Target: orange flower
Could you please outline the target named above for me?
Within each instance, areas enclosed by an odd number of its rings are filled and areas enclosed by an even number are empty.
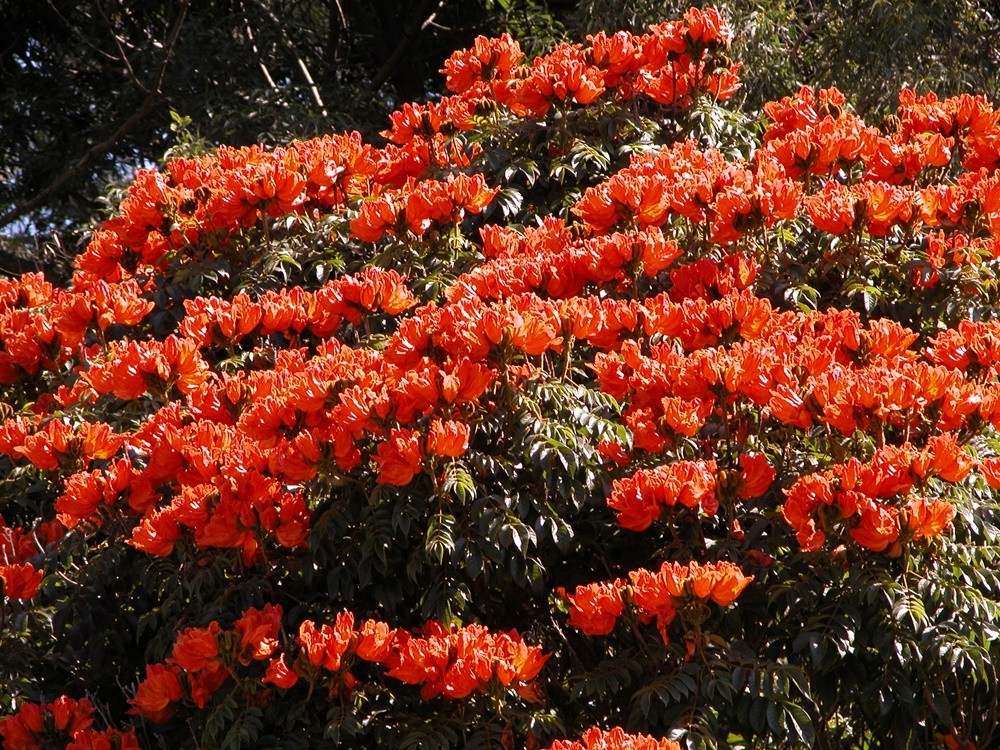
[[[660,402],[663,412],[663,420],[672,432],[678,435],[696,436],[716,407],[713,399],[692,399],[673,397],[665,397]]]
[[[909,530],[910,536],[913,540],[919,540],[934,537],[950,525],[955,514],[954,506],[949,502],[942,500],[929,500],[922,498],[915,498],[908,502],[902,515],[904,525]]]
[[[420,695],[425,700],[440,694],[443,688],[442,680],[451,658],[451,648],[447,639],[441,637],[411,638],[401,645],[397,657],[397,661],[385,674],[408,684],[425,683]]]
[[[993,457],[981,461],[979,465],[979,469],[987,483],[992,489],[1000,489],[1000,457]]]
[[[753,580],[753,576],[745,576],[739,567],[726,561],[702,565],[695,562],[684,565],[668,562],[664,563],[657,576],[668,594],[676,599],[690,598],[711,599],[720,606],[730,606],[746,586]]]
[[[213,344],[231,345],[253,332],[261,322],[263,315],[263,310],[260,304],[252,302],[248,295],[240,293],[228,300],[215,297],[205,298],[201,297],[183,301],[186,314],[178,329],[187,337],[196,340],[201,347]]]
[[[631,458],[628,453],[625,446],[616,440],[603,439],[597,444],[597,452],[606,462],[613,463],[620,467],[626,466],[631,462]]]
[[[773,388],[770,399],[766,406],[768,411],[774,418],[791,425],[804,429],[809,429],[813,423],[812,411],[802,396],[793,387],[779,382]]]
[[[13,449],[14,454],[25,458],[39,468],[45,470],[56,470],[61,462],[74,460],[79,457],[81,447],[80,442],[72,426],[60,420],[50,420],[38,431],[25,437],[22,445]]]
[[[45,722],[48,714],[47,707],[32,703],[26,703],[21,706],[17,713],[0,719],[0,734],[4,739],[4,748],[12,747],[18,750],[37,750],[42,747],[39,741],[39,736],[45,731]]]
[[[799,478],[791,487],[785,490],[786,500],[782,507],[782,514],[791,527],[796,530],[796,536],[802,550],[818,550],[825,540],[825,532],[818,528],[813,513],[817,507],[833,505],[834,499],[830,479],[820,474],[810,474]]]
[[[497,657],[495,668],[496,677],[502,685],[509,687],[517,683],[526,684],[533,680],[540,672],[548,660],[549,655],[544,653],[540,647],[529,645],[523,641],[515,629],[506,633],[499,633],[494,640],[494,647]]]
[[[560,740],[553,743],[545,750],[681,750],[681,746],[677,742],[667,739],[657,739],[649,735],[637,734],[628,734],[619,727],[608,730],[593,727],[582,733],[580,741]]]
[[[468,424],[459,421],[434,419],[431,423],[430,430],[427,436],[427,452],[432,455],[451,457],[459,457],[465,453],[469,445],[470,429]]]
[[[637,471],[633,476],[614,481],[612,492],[607,502],[610,507],[618,512],[618,524],[624,528],[636,531],[645,530],[658,518],[663,508],[679,505],[691,508],[700,507],[707,515],[714,515],[718,508],[717,489],[714,461],[679,461],[674,463]]]
[[[818,229],[836,235],[842,235],[852,230],[855,225],[855,199],[848,188],[833,180],[826,182],[821,192],[803,199],[803,203],[812,221]]]
[[[944,744],[947,750],[978,750],[976,744],[970,740],[964,740],[959,737],[953,732],[943,737]]]
[[[394,231],[399,218],[400,206],[391,196],[384,196],[363,202],[360,207],[358,216],[350,222],[351,231],[354,237],[366,242],[377,242],[383,237],[387,230]]]
[[[481,83],[489,83],[493,81],[505,81],[514,77],[514,72],[524,55],[518,43],[510,34],[504,33],[498,38],[476,37],[471,48],[454,52],[446,62],[442,71],[446,77],[446,86],[448,90],[457,93],[462,93],[474,88]]]
[[[405,103],[390,115],[391,128],[380,133],[394,144],[404,145],[432,140],[436,134],[468,130],[473,126],[476,101],[474,97],[458,96],[449,96],[428,104]]]
[[[204,669],[196,673],[188,675],[188,688],[192,700],[198,708],[204,708],[212,697],[230,677],[230,671],[218,662],[213,662],[206,665]]]
[[[42,570],[37,570],[29,563],[8,565],[0,565],[0,596],[5,596],[9,599],[15,599],[24,600],[32,598],[36,593],[44,576]]]
[[[405,643],[409,636],[403,631],[390,628],[387,623],[370,620],[365,620],[358,629],[360,639],[356,646],[356,654],[359,659],[376,663],[388,664],[394,657],[399,644]]]
[[[244,497],[239,497],[230,492],[220,493],[219,501],[212,510],[207,522],[194,528],[196,542],[200,548],[214,547],[242,549],[245,560],[252,562],[258,552],[258,520],[253,508]]]
[[[280,605],[267,604],[261,610],[251,607],[234,624],[234,629],[240,636],[240,657],[261,660],[268,658],[278,647],[277,637],[281,630],[283,610]]]
[[[189,672],[197,672],[208,667],[215,662],[219,651],[218,636],[222,632],[218,622],[212,621],[207,628],[188,628],[181,632],[176,639],[169,662],[176,665]]]
[[[156,511],[149,512],[135,528],[126,543],[148,554],[159,556],[167,556],[172,553],[176,542],[180,536],[180,528],[169,509],[160,512]]]
[[[303,496],[301,492],[290,493],[283,492],[275,495],[275,500],[278,507],[278,525],[274,532],[274,536],[278,543],[285,547],[292,548],[305,547],[310,529],[310,513]]]
[[[669,267],[682,253],[680,246],[673,240],[664,239],[662,232],[657,230],[648,230],[637,237],[639,244],[639,258],[642,263],[644,274],[654,279],[662,271]]]
[[[70,738],[89,730],[93,721],[94,708],[88,699],[84,698],[78,701],[61,695],[54,702],[46,704],[22,703],[17,712],[0,720],[0,734],[3,738],[3,746],[5,750],[35,750],[55,744],[60,746]],[[62,736],[54,738],[53,730]]]
[[[596,583],[578,586],[571,596],[561,586],[556,593],[570,605],[569,625],[579,629],[588,635],[605,635],[611,633],[618,618],[622,614],[624,606],[622,595],[623,581],[619,579],[608,583]]]
[[[306,619],[299,628],[298,643],[303,650],[309,662],[315,666],[320,666],[332,672],[338,672],[341,668],[343,658],[352,644],[354,618],[351,612],[341,612],[336,619],[335,625],[322,625],[317,629],[314,622]]]
[[[418,431],[409,429],[392,429],[387,440],[379,445],[377,450],[376,463],[379,468],[378,483],[406,486],[422,469],[423,454],[421,447],[421,435]]]
[[[856,542],[862,546],[877,552],[881,552],[898,539],[900,531],[896,511],[886,506],[870,499],[860,505],[860,521],[857,527],[851,529],[850,533]]]
[[[664,642],[668,642],[666,629],[676,616],[676,597],[668,592],[660,575],[644,569],[629,572],[629,577],[632,587],[632,597],[640,616],[645,620],[655,617],[658,629]]]
[[[461,698],[479,690],[484,690],[495,676],[502,685],[519,688],[536,676],[548,658],[539,647],[526,645],[516,631],[493,634],[479,624],[446,631],[439,625],[430,622],[432,634],[425,638],[412,638],[402,643],[397,655],[398,660],[386,674],[409,684],[423,683],[420,696],[426,700],[441,694],[451,698]]]
[[[556,306],[533,295],[520,295],[509,300],[506,311],[509,322],[508,332],[513,345],[529,355],[536,356],[550,349],[559,350],[563,340],[560,334],[563,325]]]
[[[285,654],[278,656],[271,659],[262,682],[272,684],[283,689],[288,689],[294,686],[298,680],[298,674],[287,665]]]
[[[147,665],[145,679],[140,683],[132,700],[133,708],[130,713],[142,715],[155,723],[163,723],[173,715],[172,703],[180,700],[183,692],[179,677],[179,667],[168,667],[162,664]]]
[[[738,494],[739,498],[748,499],[762,496],[767,490],[775,479],[776,473],[764,454],[741,454],[739,458],[741,473]]]
[[[622,77],[630,73],[634,73],[640,62],[640,55],[639,38],[634,35],[624,31],[620,31],[609,37],[605,32],[601,31],[596,34],[587,37],[590,47],[590,57],[596,65],[604,71],[605,84],[612,88],[619,84]]]
[[[578,46],[562,44],[546,55],[535,59],[528,75],[519,82],[511,108],[518,114],[531,117],[542,117],[549,111],[553,103],[572,100],[580,104],[591,104],[605,91],[603,72],[598,68],[588,64],[583,50]]]
[[[686,35],[689,40],[705,45],[716,44],[723,48],[728,48],[734,37],[734,33],[728,22],[722,17],[717,9],[713,7],[702,9],[692,7],[685,11],[683,18],[686,29]]]
[[[970,473],[975,464],[974,460],[965,452],[952,433],[947,433],[933,436],[929,439],[924,450],[913,459],[912,469],[916,475],[923,479],[929,476],[938,476],[946,482],[960,482]]]
[[[141,750],[136,736],[132,730],[125,732],[114,729],[108,729],[101,731],[87,729],[73,733],[73,741],[66,746],[65,750]]]
[[[103,472],[84,472],[71,475],[66,481],[64,492],[56,500],[55,507],[61,521],[71,528],[76,525],[79,521],[88,519],[95,515],[99,506],[105,499]]]
[[[739,596],[749,583],[753,580],[754,576],[747,576],[734,564],[723,561],[715,564],[707,575],[711,580],[711,588],[708,596],[717,604],[724,607],[732,604]],[[702,567],[702,574],[706,575],[704,571],[711,565],[707,565]]]

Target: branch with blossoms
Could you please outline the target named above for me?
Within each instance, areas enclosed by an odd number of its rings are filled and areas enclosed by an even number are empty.
[[[373,619],[356,624],[352,612],[340,612],[332,625],[303,620],[293,641],[283,633],[283,608],[268,604],[262,609],[250,608],[227,630],[214,621],[204,628],[189,628],[179,633],[167,662],[148,665],[132,700],[133,712],[159,724],[170,720],[182,705],[204,710],[219,691],[228,686],[239,691],[246,701],[271,700],[268,685],[281,689],[282,700],[295,701],[350,699],[354,692],[366,689],[350,670],[357,665],[370,664],[382,666],[385,676],[410,685],[420,685],[420,699],[427,701],[439,696],[451,699],[465,699],[474,694],[487,694],[501,705],[509,691],[528,701],[541,700],[535,680],[548,658],[540,647],[528,645],[516,631],[493,633],[479,624],[453,629],[432,621],[424,626],[418,636]]]

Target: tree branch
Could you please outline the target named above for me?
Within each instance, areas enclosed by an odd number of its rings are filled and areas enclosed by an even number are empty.
[[[266,64],[256,44],[251,27],[245,13],[244,15],[245,28],[248,40],[250,41],[252,51],[258,60],[258,64],[267,83],[271,89],[278,89],[277,85]]]
[[[180,11],[163,46],[163,55],[154,80],[149,86],[145,87],[146,95],[140,107],[131,115],[107,138],[91,147],[64,172],[30,199],[16,204],[0,216],[0,229],[7,226],[44,203],[82,173],[96,157],[106,153],[163,101],[162,86],[168,65],[185,20],[190,0],[181,0],[179,4]]]
[[[279,17],[260,0],[254,0],[255,4],[265,13],[280,31],[281,37],[287,49],[292,55],[303,74],[314,100],[325,117],[327,112],[319,90],[305,62],[299,54],[295,45],[284,31],[284,25]]]
[[[401,39],[393,53],[376,73],[368,87],[368,93],[374,96],[389,79],[396,70],[413,43],[419,35],[434,19],[437,14],[445,5],[448,0],[423,0],[411,21],[407,26]]]

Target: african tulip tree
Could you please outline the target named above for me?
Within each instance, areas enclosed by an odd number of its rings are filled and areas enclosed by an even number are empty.
[[[484,747],[571,748],[988,746],[994,736],[1000,587],[995,570],[1000,473],[1000,348],[995,271],[1000,253],[1000,115],[984,97],[901,93],[896,118],[876,128],[859,119],[836,89],[803,89],[768,105],[756,121],[724,107],[739,87],[738,67],[725,56],[733,33],[715,10],[693,11],[641,34],[600,34],[527,62],[514,38],[481,39],[446,62],[447,97],[396,111],[380,147],[344,133],[273,150],[228,148],[142,172],[82,255],[66,289],[33,274],[0,283],[0,380],[4,385],[0,630],[4,747]]]

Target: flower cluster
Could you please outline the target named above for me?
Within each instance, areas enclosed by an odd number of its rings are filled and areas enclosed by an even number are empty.
[[[75,700],[62,695],[53,702],[45,704],[29,703],[23,704],[18,711],[0,720],[0,735],[3,739],[3,750],[42,750],[46,748],[58,748],[62,750],[139,750],[139,744],[133,731],[124,732],[116,729],[97,730],[93,728],[95,708],[87,698]]]
[[[612,631],[617,619],[624,611],[626,601],[630,602],[641,621],[648,622],[654,619],[663,639],[667,643],[667,628],[678,614],[691,625],[700,626],[708,615],[703,604],[709,600],[722,607],[730,606],[755,576],[746,576],[736,564],[725,561],[704,564],[665,562],[657,572],[639,569],[629,573],[628,582],[621,579],[606,583],[596,583],[578,586],[572,595],[561,588],[558,593],[570,604],[569,624],[589,635],[606,635]]]
[[[103,336],[112,326],[136,326],[154,308],[154,304],[143,296],[143,290],[134,279],[111,284],[102,280],[81,282],[71,290],[54,288],[41,274],[26,274],[15,280],[0,280],[0,383],[12,384],[27,376],[37,376],[41,371],[57,369],[91,343],[87,333],[98,332]]]
[[[597,727],[592,727],[583,733],[579,741],[565,740],[556,741],[546,750],[680,750],[680,746],[677,742],[667,739],[657,739],[649,735],[639,734],[629,734],[619,727],[608,730],[603,730]]]
[[[64,527],[57,521],[38,524],[36,528],[30,530],[15,526],[8,526],[0,516],[0,604],[4,598],[14,600],[27,600],[35,595],[44,577],[44,572],[28,561],[45,552],[59,541],[65,533]]]
[[[685,13],[683,20],[653,25],[645,35],[600,33],[587,38],[587,45],[559,45],[551,52],[535,59],[530,67],[521,65],[523,54],[518,43],[507,34],[497,39],[477,38],[472,48],[455,53],[445,64],[446,87],[466,100],[491,99],[523,117],[545,117],[551,109],[592,104],[601,100],[646,97],[659,104],[684,106],[705,92],[721,100],[731,97],[739,87],[738,68],[723,57],[733,38],[732,30],[714,7],[703,10],[692,8]],[[429,125],[434,115],[428,112]]]
[[[249,608],[231,629],[223,629],[214,621],[204,628],[188,628],[178,634],[170,658],[164,663],[149,665],[132,701],[133,711],[159,724],[170,718],[182,703],[204,709],[213,695],[235,675],[242,686],[273,686],[288,691],[301,682],[309,685],[310,695],[316,685],[324,686],[330,696],[353,690],[359,683],[350,670],[356,662],[383,665],[386,676],[408,684],[421,685],[421,697],[426,700],[440,695],[451,699],[465,698],[475,692],[514,689],[528,699],[536,695],[532,683],[548,659],[540,647],[528,645],[516,631],[493,633],[479,624],[448,628],[432,620],[418,636],[373,619],[356,624],[353,612],[342,611],[331,626],[304,619],[291,645],[281,646],[287,639],[282,632],[282,607],[268,604],[263,609]]]
[[[787,491],[782,513],[795,532],[802,550],[816,550],[822,547],[829,533],[841,538],[845,529],[857,544],[867,549],[898,556],[906,543],[934,537],[950,525],[955,514],[954,506],[946,500],[928,497],[932,479],[947,483],[962,482],[974,468],[974,462],[956,441],[954,435],[945,433],[930,439],[922,451],[909,446],[881,448],[867,463],[853,458],[826,471],[802,476]]]
[[[608,499],[608,505],[618,514],[618,524],[624,528],[636,531],[644,531],[660,516],[664,509],[679,505],[690,508],[699,507],[707,515],[714,515],[718,507],[715,463],[711,461],[682,461],[646,470],[640,470],[629,477],[615,481],[612,492]]]
[[[174,714],[178,702],[185,700],[203,709],[215,693],[221,689],[240,668],[268,659],[278,649],[278,637],[281,630],[283,611],[280,606],[266,605],[262,609],[250,608],[236,621],[231,629],[223,630],[215,620],[203,628],[187,628],[177,635],[171,655],[165,664],[147,665],[144,680],[140,683],[132,700],[133,711],[155,722],[164,722]]]
[[[449,629],[433,622],[426,626],[424,636],[402,640],[395,656],[388,660],[391,669],[385,674],[410,684],[422,684],[421,697],[427,699],[439,695],[451,698],[463,698],[474,692],[490,692],[497,686],[515,688],[527,700],[535,695],[531,684],[549,658],[540,647],[527,645],[515,630],[493,634],[481,624]]]

